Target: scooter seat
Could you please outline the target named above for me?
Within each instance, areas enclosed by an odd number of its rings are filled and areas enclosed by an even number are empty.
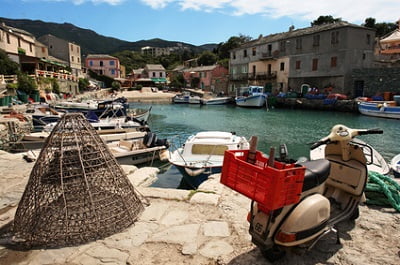
[[[330,162],[326,159],[316,159],[318,160],[314,160],[298,163],[298,164],[303,166],[306,167],[305,175],[304,180],[302,192],[306,191],[318,186],[324,182],[328,178],[330,171]]]

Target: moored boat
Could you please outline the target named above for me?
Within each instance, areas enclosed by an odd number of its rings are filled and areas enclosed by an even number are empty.
[[[206,105],[220,105],[227,104],[231,102],[231,97],[216,97],[214,98],[202,99],[201,104]]]
[[[167,157],[167,156],[163,154],[169,146],[168,142],[164,139],[157,139],[157,137],[154,133],[148,132],[142,137],[134,139],[114,141],[106,144],[117,160],[119,164],[132,165],[136,165],[148,162],[152,162],[156,160],[161,160]]]
[[[207,179],[209,175],[221,172],[225,150],[240,150],[249,148],[249,144],[245,137],[238,136],[234,133],[217,131],[204,131],[191,136],[186,140],[182,147],[170,152],[169,162],[176,166],[186,180],[187,183],[194,188],[197,188],[203,181]]]
[[[396,106],[394,101],[386,102],[388,101],[371,101],[369,102],[358,102],[358,109],[361,114],[369,116],[387,118],[396,119],[400,119],[400,106]]]
[[[396,178],[400,178],[400,154],[399,154],[395,156],[391,159],[390,166],[393,172],[394,177]]]
[[[264,88],[260,86],[250,86],[247,88],[245,88],[245,91],[241,93],[239,91],[239,95],[235,98],[236,104],[237,105],[243,107],[260,107],[265,106],[267,96],[264,92]],[[244,89],[239,89],[242,90]]]

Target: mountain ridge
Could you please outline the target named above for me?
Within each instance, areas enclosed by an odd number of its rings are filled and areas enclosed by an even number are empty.
[[[139,51],[143,47],[148,46],[165,48],[166,47],[174,47],[180,45],[196,52],[201,52],[207,50],[211,50],[217,47],[217,44],[205,44],[200,46],[196,46],[188,43],[164,40],[159,38],[155,38],[147,40],[141,40],[132,42],[123,40],[113,37],[106,36],[99,34],[93,30],[81,28],[69,22],[60,23],[50,22],[46,22],[41,20],[21,19],[13,19],[0,17],[0,23],[4,23],[9,26],[21,29],[26,31],[38,38],[43,35],[50,34],[60,38],[80,45],[83,57],[89,54],[110,54],[126,50]]]

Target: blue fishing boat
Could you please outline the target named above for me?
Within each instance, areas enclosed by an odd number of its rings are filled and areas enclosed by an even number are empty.
[[[396,119],[400,119],[400,106],[395,106],[392,102],[380,101],[376,101],[374,102],[359,102],[358,105],[358,109],[360,113],[364,115],[378,117]]]

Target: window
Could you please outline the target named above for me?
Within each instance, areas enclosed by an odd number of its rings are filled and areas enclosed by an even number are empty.
[[[93,66],[93,61],[91,59],[89,62],[90,67],[91,66]]]
[[[246,57],[247,57],[247,50],[244,50],[243,52],[243,56]]]
[[[297,70],[301,69],[301,61],[296,61],[295,64],[295,69]]]
[[[21,47],[21,40],[22,39],[18,38],[18,47]]]
[[[314,35],[313,38],[313,46],[316,47],[320,45],[320,35]]]
[[[71,51],[73,51],[73,44],[70,45]]]
[[[318,59],[313,59],[312,62],[312,71],[317,71],[318,69]]]
[[[364,61],[366,59],[366,55],[367,54],[363,53],[362,58]]]
[[[339,31],[333,31],[335,32],[331,32],[331,44],[338,44],[339,42]]]
[[[77,58],[77,62],[79,63],[80,62],[80,58],[78,56]]]
[[[111,69],[111,74],[114,75],[115,75],[115,69]]]
[[[42,47],[41,49],[42,53],[45,53],[46,50],[45,47]]]
[[[103,61],[100,61],[99,64],[102,68],[103,65]]]
[[[159,77],[163,77],[163,73],[161,71],[159,74]]]
[[[280,44],[280,51],[284,52],[286,49],[286,41],[281,41]]]
[[[32,44],[30,42],[29,47],[30,52],[32,52]]]
[[[335,56],[336,57],[331,57],[331,66],[332,68],[337,66],[337,57]]]
[[[285,65],[284,61],[283,63],[282,61],[280,64],[280,71],[284,71]]]
[[[109,60],[109,65],[112,66],[116,65],[115,64],[115,61],[111,60],[110,62]]]
[[[302,50],[302,40],[303,39],[300,38],[296,39],[296,49],[300,50],[301,48]]]
[[[236,53],[234,51],[232,54],[232,58],[235,59],[236,59]]]
[[[7,36],[7,44],[10,44],[10,37],[8,33]]]
[[[154,72],[152,72],[152,76],[155,77],[156,77],[156,73]]]
[[[77,47],[77,51],[79,54],[79,47]]]
[[[256,48],[254,48],[256,47],[252,48],[252,55],[255,56],[256,56]]]
[[[71,61],[74,62],[74,56],[71,56]]]
[[[366,36],[366,44],[369,45],[371,44],[371,36],[372,35],[368,34]]]

